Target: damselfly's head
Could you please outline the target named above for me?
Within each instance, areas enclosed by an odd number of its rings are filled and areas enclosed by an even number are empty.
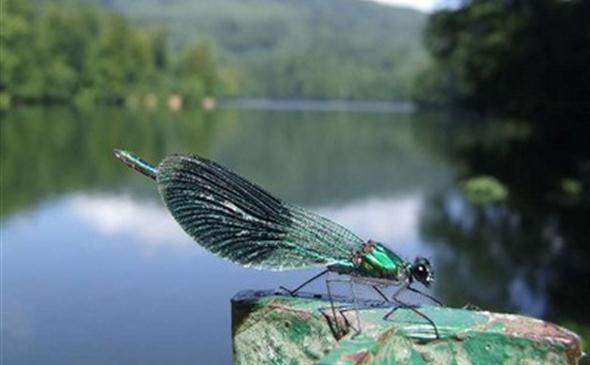
[[[413,280],[415,280],[421,283],[427,287],[429,287],[434,280],[434,274],[429,260],[423,257],[417,257],[414,262],[410,269],[410,272]]]

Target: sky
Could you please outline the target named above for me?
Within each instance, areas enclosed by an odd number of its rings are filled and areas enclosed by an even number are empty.
[[[385,4],[401,6],[405,6],[418,9],[422,11],[429,12],[433,10],[435,6],[435,3],[440,3],[440,0],[370,0],[377,2]]]

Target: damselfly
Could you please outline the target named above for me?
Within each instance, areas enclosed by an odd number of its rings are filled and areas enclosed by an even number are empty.
[[[366,284],[376,291],[385,301],[394,303],[394,308],[385,316],[387,320],[397,308],[408,308],[425,319],[434,327],[437,339],[439,334],[435,324],[414,305],[410,305],[400,299],[398,294],[407,289],[440,304],[438,300],[412,286],[416,281],[429,288],[434,278],[430,262],[426,258],[418,257],[411,263],[381,244],[373,241],[364,241],[345,228],[327,219],[300,207],[283,202],[253,183],[212,161],[196,155],[173,155],[166,158],[156,167],[128,151],[114,150],[115,156],[132,168],[156,181],[163,201],[179,224],[197,243],[218,256],[243,266],[277,271],[320,267],[324,270],[292,290],[282,288],[292,295],[316,279],[330,272],[348,275],[355,282]],[[382,289],[393,285],[399,288],[391,298],[386,297]]]

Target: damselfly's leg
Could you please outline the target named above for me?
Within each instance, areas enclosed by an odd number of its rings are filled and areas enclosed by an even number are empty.
[[[390,301],[384,293],[376,286],[371,286],[384,300],[387,303],[391,302]]]
[[[335,338],[339,339],[346,335],[347,333],[346,329],[352,327],[350,323],[346,317],[342,312],[346,310],[346,306],[333,306],[331,301],[331,305],[326,307],[320,307],[318,308],[320,312],[326,319],[333,334]],[[343,323],[343,327],[341,330],[340,323],[337,317],[334,317],[336,313],[340,313]]]
[[[423,318],[433,326],[435,333],[437,339],[440,339],[439,331],[435,323],[430,318],[420,311],[418,310],[419,306],[415,305],[411,305],[404,302],[397,297],[403,290],[407,289],[408,285],[407,284],[399,288],[392,297],[393,300],[397,305],[388,312],[383,318],[385,320],[389,320],[389,318],[393,313],[399,309],[409,309],[419,316]],[[382,296],[383,294],[381,291],[377,289],[377,290]]]
[[[330,283],[335,280],[331,279],[327,279],[326,284],[327,292],[330,304],[330,308],[332,313],[332,316],[334,323],[333,331],[335,335],[335,337],[340,338],[346,334],[344,329],[341,330],[339,325],[338,318],[336,314],[336,308],[333,301],[332,292]],[[349,323],[347,318],[338,308],[338,311],[343,319],[346,327],[350,327],[350,323]],[[342,281],[341,279],[337,281]]]
[[[390,315],[394,313],[396,310],[401,308],[405,309],[409,309],[413,311],[414,313],[423,318],[432,325],[433,329],[434,328],[436,339],[440,339],[440,335],[437,327],[433,320],[432,320],[427,316],[423,313],[418,310],[416,306],[409,305],[405,303],[398,300],[397,299],[398,306],[394,307],[389,313],[384,316],[384,319],[388,319]]]
[[[354,282],[353,280],[350,280],[350,285],[351,291],[353,298],[353,303],[354,305],[357,322],[358,333],[361,333],[362,331],[360,319],[359,307],[358,298],[355,291]]]
[[[439,306],[444,306],[444,304],[432,296],[431,296],[408,285],[407,287],[403,287],[402,289],[404,288],[408,290],[424,296],[429,299],[435,303],[441,305]],[[386,296],[378,287],[374,286],[371,287],[387,302],[389,302],[389,300]]]
[[[409,283],[407,283],[403,285],[393,294],[392,299],[397,305],[389,312],[383,317],[383,319],[388,320],[391,315],[398,309],[403,307],[408,309],[413,308],[415,309],[419,307],[418,305],[411,305],[404,302],[399,299],[398,296],[401,293],[409,286]]]
[[[419,290],[412,287],[408,285],[406,288],[408,290],[421,295],[427,298],[433,302],[439,305],[444,307],[445,305],[440,301],[434,297]]]
[[[360,315],[358,311],[358,303],[356,295],[353,284],[351,280],[339,279],[327,279],[326,282],[327,291],[330,302],[330,306],[332,317],[334,320],[336,326],[339,326],[337,312],[343,320],[344,324],[347,328],[351,328],[357,332],[357,334],[361,332]],[[336,282],[349,283],[353,297],[353,307],[352,309],[343,305],[338,307],[334,306],[331,283]],[[351,325],[347,317],[344,313],[351,310],[355,310],[356,320],[358,329]],[[334,331],[337,337],[341,337],[346,334],[346,331],[337,327]],[[322,309],[319,309],[323,312]]]
[[[297,292],[305,286],[322,276],[329,272],[327,269],[307,280],[293,290],[290,290],[283,286],[280,286],[280,288],[288,293],[292,296],[295,296]]]
[[[330,279],[327,279],[326,282],[327,291],[330,303],[330,305],[336,328],[337,328],[336,332],[339,337],[341,335],[340,334],[337,317],[332,295],[331,290],[330,283]],[[347,321],[346,317],[343,316],[345,320],[346,321]]]
[[[339,313],[345,320],[348,326],[355,330],[357,334],[361,332],[360,315],[358,308],[358,299],[355,292],[353,280],[350,277],[348,280],[344,279],[326,279],[326,283],[329,289],[330,285],[329,284],[333,282],[337,282],[348,283],[350,287],[351,292],[353,301],[353,308],[355,312],[356,320],[357,324],[357,328],[355,328],[349,323],[347,318],[344,312],[352,310],[350,308],[346,309],[339,309]]]

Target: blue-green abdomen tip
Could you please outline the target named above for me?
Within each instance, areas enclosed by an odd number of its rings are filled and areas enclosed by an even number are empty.
[[[113,149],[114,156],[121,161],[131,168],[141,173],[146,176],[151,178],[155,180],[158,172],[157,168],[143,159],[131,152],[119,149]]]

